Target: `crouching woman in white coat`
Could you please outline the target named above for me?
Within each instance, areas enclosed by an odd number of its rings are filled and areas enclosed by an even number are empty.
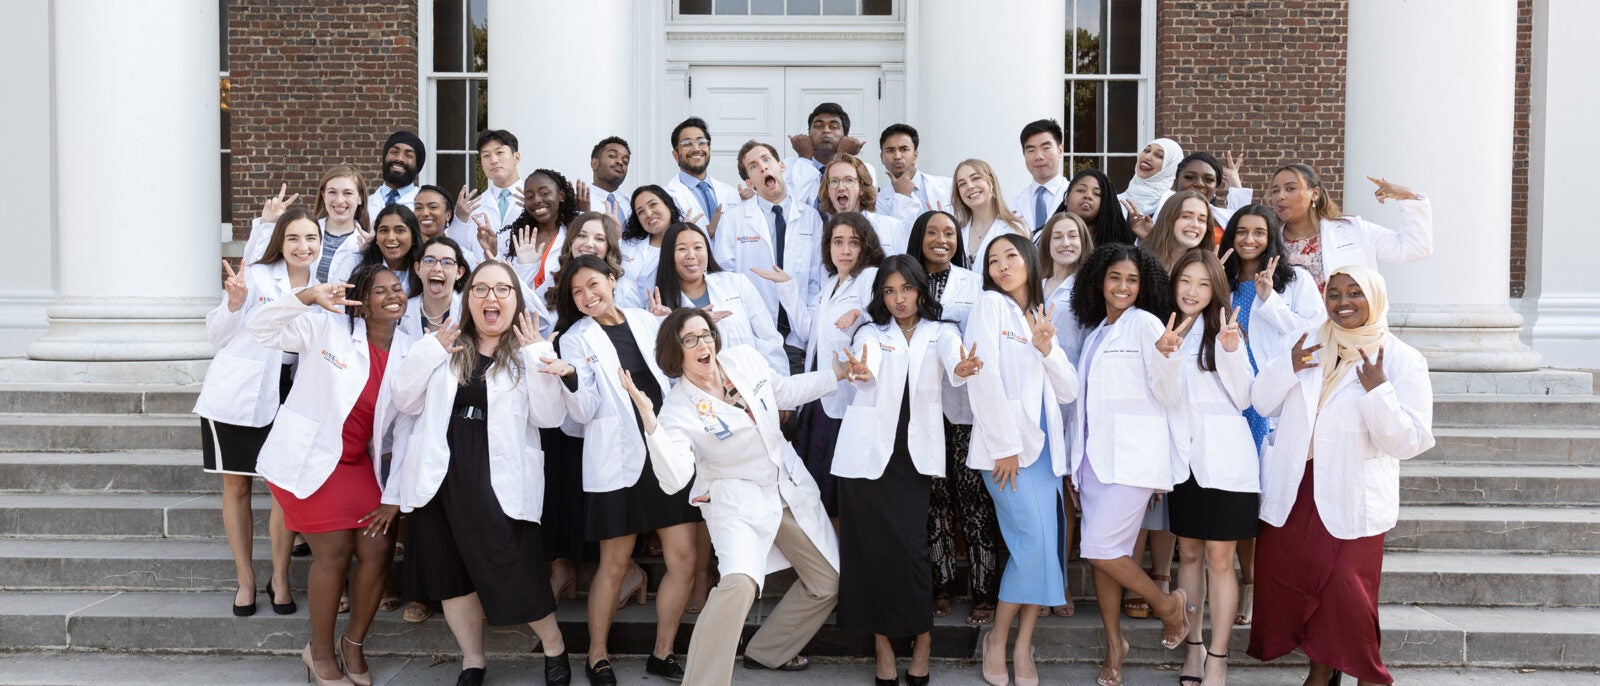
[[[1312,664],[1306,684],[1328,683],[1339,673],[1349,673],[1363,684],[1389,684],[1394,681],[1381,660],[1377,604],[1385,534],[1397,521],[1399,502],[1399,463],[1432,448],[1432,391],[1426,361],[1419,352],[1388,333],[1386,319],[1388,307],[1385,280],[1375,269],[1352,265],[1332,269],[1324,295],[1328,319],[1314,333],[1314,345],[1306,345],[1311,332],[1301,336],[1288,355],[1269,362],[1257,377],[1252,394],[1254,407],[1279,422],[1263,452],[1261,526],[1256,561],[1257,604],[1248,652],[1254,658],[1271,661],[1300,647]]]
[[[394,396],[398,410],[417,418],[396,452],[383,502],[409,513],[403,587],[405,598],[419,602],[442,601],[444,614],[463,654],[458,684],[482,684],[486,671],[482,625],[530,625],[541,640],[546,684],[569,684],[571,676],[563,640],[553,613],[557,605],[549,583],[540,524],[544,493],[543,457],[538,428],[558,427],[566,417],[559,377],[573,368],[559,360],[527,311],[516,273],[507,263],[491,260],[479,265],[467,279],[465,316],[460,323],[447,322],[416,345],[394,374]]]
[[[710,314],[697,308],[681,308],[663,320],[655,345],[657,361],[664,374],[680,380],[665,397],[658,419],[651,400],[625,371],[619,372],[644,424],[652,467],[663,491],[676,492],[695,479],[689,497],[702,510],[716,552],[721,577],[694,627],[683,683],[710,686],[731,683],[733,662],[747,614],[767,574],[793,565],[799,577],[746,645],[745,667],[795,671],[809,666],[798,653],[822,625],[835,606],[838,582],[838,542],[812,477],[780,430],[779,408],[797,406],[837,391],[839,380],[868,373],[864,365],[833,364],[831,369],[785,377],[775,373],[757,350],[743,346],[719,352],[718,335]]]
[[[357,270],[351,284],[323,284],[295,291],[258,310],[246,327],[261,345],[301,355],[296,381],[260,452],[258,468],[284,512],[286,528],[303,534],[315,556],[308,576],[311,638],[301,656],[309,677],[313,671],[319,684],[372,684],[362,647],[379,602],[393,554],[393,508],[381,505],[380,484],[384,437],[396,414],[384,373],[392,356],[404,356],[412,339],[396,329],[408,303],[403,285],[391,270],[377,265]],[[337,611],[352,555],[358,560],[349,582],[350,620],[337,646],[334,635]],[[347,291],[362,299],[348,300]],[[318,304],[330,312],[314,310]]]
[[[973,377],[967,388],[975,420],[967,466],[980,471],[994,504],[1002,536],[1011,554],[1001,580],[994,629],[982,638],[983,674],[986,682],[1002,686],[1007,683],[1004,651],[1012,618],[1020,619],[1013,652],[1017,685],[1030,686],[1038,683],[1031,642],[1039,608],[1065,605],[1065,553],[1061,531],[1064,520],[1062,477],[1067,473],[1066,433],[1059,405],[1077,398],[1078,382],[1075,368],[1058,345],[1050,313],[1045,307],[1037,255],[1032,243],[1022,235],[1004,232],[991,240],[981,257],[985,289],[969,316],[965,338],[975,353],[995,362],[993,371]]]
[[[839,437],[846,449],[837,454],[832,466],[839,497],[840,579],[838,625],[846,630],[874,635],[878,684],[898,682],[892,638],[915,636],[907,683],[927,684],[933,617],[927,610],[934,596],[928,534],[933,478],[945,476],[942,393],[947,386],[959,386],[979,368],[979,361],[962,348],[961,333],[954,323],[942,320],[940,303],[927,293],[929,283],[917,260],[908,255],[893,255],[881,264],[873,285],[874,299],[865,307],[871,323],[857,331],[855,342],[869,375],[855,379],[856,394],[843,419]]]

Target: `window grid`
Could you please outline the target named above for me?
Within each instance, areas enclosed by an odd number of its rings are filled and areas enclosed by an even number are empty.
[[[433,158],[424,170],[424,177],[452,192],[464,185],[482,189],[485,184],[473,144],[478,133],[487,128],[488,75],[487,70],[487,0],[433,0],[423,10],[431,21],[424,24],[428,34],[421,37],[431,49],[428,58],[424,60],[425,74],[422,129]]]
[[[674,18],[690,18],[742,16],[759,17],[865,17],[891,19],[899,18],[898,3],[893,0],[677,0],[674,4]]]
[[[1153,130],[1154,4],[1151,0],[1067,0],[1069,21],[1066,39],[1068,72],[1064,76],[1067,94],[1064,150],[1067,160],[1062,173],[1070,175],[1091,165],[1105,171],[1112,180],[1130,178],[1139,148]]]

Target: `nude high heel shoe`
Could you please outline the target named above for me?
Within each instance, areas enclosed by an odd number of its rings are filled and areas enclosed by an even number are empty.
[[[303,650],[301,656],[306,669],[306,682],[310,683],[315,679],[316,686],[356,686],[341,672],[339,679],[325,680],[316,673],[309,642]]]

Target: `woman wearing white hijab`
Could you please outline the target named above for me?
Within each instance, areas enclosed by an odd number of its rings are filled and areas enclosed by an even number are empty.
[[[1174,141],[1168,138],[1157,138],[1146,145],[1138,155],[1134,174],[1125,191],[1117,196],[1126,210],[1131,224],[1134,218],[1141,215],[1153,216],[1159,208],[1164,195],[1170,191],[1184,155],[1182,148]]]
[[[1399,463],[1432,448],[1432,392],[1426,361],[1418,351],[1391,335],[1386,326],[1388,304],[1384,279],[1375,269],[1351,264],[1333,270],[1324,290],[1328,321],[1301,336],[1288,355],[1270,362],[1257,376],[1252,392],[1253,405],[1265,416],[1279,416],[1279,427],[1263,450],[1262,494],[1256,568],[1256,606],[1248,653],[1259,660],[1271,660],[1301,648],[1312,663],[1306,683],[1329,683],[1341,673],[1350,673],[1362,684],[1389,684],[1394,681],[1381,661],[1377,603],[1385,533],[1397,523],[1399,496]]]

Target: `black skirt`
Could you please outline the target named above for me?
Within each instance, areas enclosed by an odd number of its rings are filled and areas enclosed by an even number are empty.
[[[207,472],[251,476],[257,476],[256,464],[260,450],[271,430],[272,424],[261,427],[240,426],[211,420],[201,417],[203,469]],[[292,385],[293,375],[293,364],[283,364],[280,372],[279,395],[280,404],[286,397]]]
[[[582,460],[583,440],[568,435],[559,428],[539,430],[545,460],[544,467],[545,487],[543,512],[541,522],[544,533],[545,554],[548,560],[566,559],[579,566],[589,561],[598,560],[597,544],[585,541],[585,495],[582,484]]]
[[[407,559],[403,567],[402,596],[408,600],[426,602],[446,600],[477,592],[489,626],[509,626],[537,621],[555,611],[556,602],[550,586],[541,525],[506,516],[490,483],[487,428],[486,421],[452,417],[447,432],[451,460],[446,476],[431,501],[407,515]]]
[[[1192,474],[1184,483],[1177,485],[1167,498],[1171,533],[1181,537],[1211,541],[1236,541],[1257,537],[1260,503],[1260,494],[1236,492],[1200,487]]]
[[[676,493],[668,494],[663,491],[647,458],[638,479],[633,485],[612,491],[597,493],[585,493],[585,538],[591,542],[654,531],[685,523],[702,521],[700,510],[689,503],[688,496],[692,483]]]
[[[840,568],[837,624],[848,631],[897,637],[914,636],[932,630],[933,585],[927,531],[933,477],[918,473],[906,445],[910,400],[907,394],[902,400],[894,450],[883,473],[878,479],[836,478],[835,482],[840,512],[839,528]]]

